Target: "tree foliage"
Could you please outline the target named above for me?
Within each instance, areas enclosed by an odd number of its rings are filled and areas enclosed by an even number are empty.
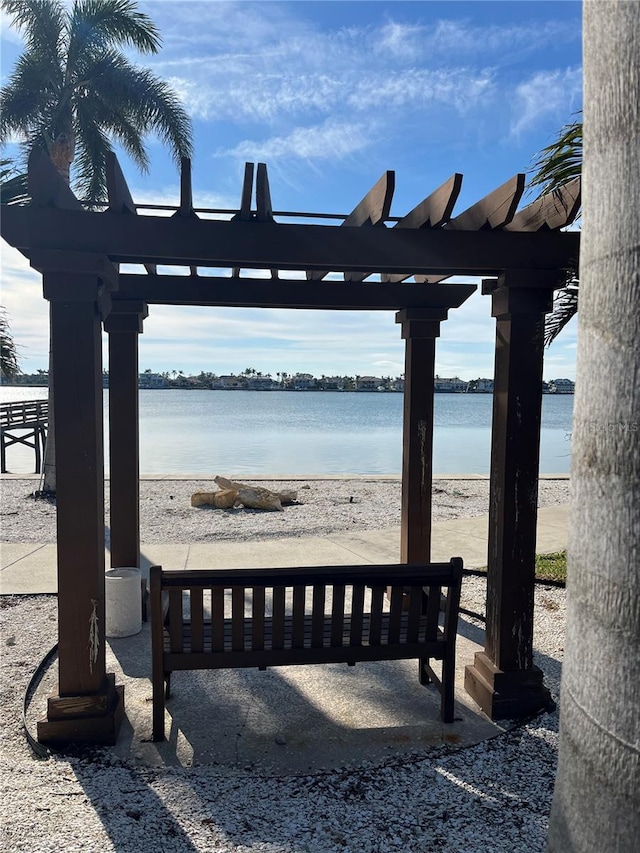
[[[16,374],[20,372],[16,345],[11,332],[5,308],[0,306],[0,372],[3,378],[10,380],[14,378]]]
[[[167,84],[148,71],[131,63],[123,51],[131,47],[144,54],[156,54],[161,47],[161,38],[155,25],[148,16],[138,11],[134,0],[76,0],[70,8],[59,0],[1,0],[1,6],[24,37],[25,48],[1,94],[0,145],[17,136],[21,139],[25,158],[34,147],[44,147],[63,176],[71,182],[79,195],[94,201],[103,201],[106,196],[106,156],[115,141],[127,152],[142,171],[148,171],[149,160],[143,139],[154,132],[169,148],[177,162],[192,151],[191,122],[178,97]]]
[[[538,189],[542,195],[549,192],[556,193],[569,182],[582,175],[582,120],[577,120],[561,128],[556,140],[538,154],[533,166],[533,175],[529,182],[529,187]],[[576,269],[567,271],[566,285],[559,290],[555,297],[553,310],[547,318],[545,326],[545,344],[550,345],[578,311],[579,280]]]

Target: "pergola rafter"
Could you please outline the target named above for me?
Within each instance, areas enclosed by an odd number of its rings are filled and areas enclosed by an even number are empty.
[[[405,362],[401,534],[401,562],[430,561],[435,344],[441,322],[475,290],[474,284],[450,284],[445,280],[454,275],[482,276],[497,325],[491,483],[486,649],[468,669],[466,687],[491,717],[516,716],[542,708],[549,695],[532,660],[532,610],[542,378],[542,318],[551,306],[554,289],[564,284],[566,270],[577,265],[580,235],[559,230],[571,222],[579,205],[579,183],[516,212],[525,183],[521,174],[454,217],[463,176],[455,174],[403,217],[390,217],[395,174],[388,170],[339,226],[303,223],[311,214],[274,211],[266,164],[246,164],[239,210],[207,212],[193,206],[190,162],[183,159],[179,203],[164,216],[151,207],[143,216],[133,200],[114,155],[107,164],[109,201],[105,210],[80,204],[43,152],[33,152],[29,166],[30,207],[7,207],[1,222],[2,236],[43,273],[44,296],[50,301],[58,490],[59,696],[50,699],[47,718],[38,725],[41,741],[114,740],[122,710],[122,692],[104,670],[104,541],[101,330],[109,333],[112,566],[139,565],[138,494],[138,339],[150,304],[396,311],[405,344]],[[120,271],[126,262],[144,266],[144,274]],[[184,275],[165,272],[164,265],[184,268]],[[343,275],[341,281],[325,278],[329,272]]]

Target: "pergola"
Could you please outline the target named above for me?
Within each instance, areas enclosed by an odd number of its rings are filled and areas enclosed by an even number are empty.
[[[115,156],[108,160],[108,204],[104,210],[86,207],[75,197],[45,154],[33,153],[29,165],[30,206],[6,208],[2,216],[1,235],[42,273],[44,296],[50,304],[53,389],[55,397],[59,627],[59,684],[37,733],[41,741],[114,741],[122,714],[124,690],[105,669],[105,560],[101,326],[109,334],[111,525],[111,565],[139,567],[138,337],[151,304],[395,311],[406,344],[400,562],[413,563],[430,560],[435,342],[449,309],[459,307],[475,289],[475,285],[446,283],[452,275],[483,276],[483,292],[491,296],[496,335],[490,494],[486,645],[466,672],[465,688],[493,719],[536,712],[549,701],[540,670],[533,665],[533,598],[542,379],[544,315],[551,309],[553,295],[579,257],[579,234],[559,230],[573,220],[579,205],[579,181],[518,211],[525,176],[518,175],[458,215],[453,215],[463,176],[455,174],[402,218],[390,217],[395,172],[387,171],[348,216],[334,216],[342,225],[304,223],[307,216],[322,221],[322,215],[273,211],[266,165],[246,163],[240,206],[237,211],[195,210],[192,204],[190,161],[182,163],[180,201],[170,216],[153,208],[139,216]],[[145,273],[120,272],[120,264],[143,264]],[[182,275],[158,273],[157,265],[183,267]],[[303,271],[303,278],[282,278],[285,271]],[[226,275],[209,275],[207,269],[228,270]],[[328,272],[341,274],[342,280],[326,280]],[[241,271],[261,271],[261,277],[241,275]]]

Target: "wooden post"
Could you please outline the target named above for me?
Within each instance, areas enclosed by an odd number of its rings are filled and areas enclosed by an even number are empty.
[[[101,320],[111,301],[103,278],[113,276],[113,268],[105,258],[86,255],[79,259],[75,272],[69,259],[51,252],[44,268],[44,293],[50,304],[52,347],[52,377],[56,406],[55,433],[56,443],[59,658],[59,694],[48,699],[47,718],[38,723],[38,740],[50,743],[64,743],[72,741],[115,742],[123,711],[123,688],[115,688],[115,678],[105,672],[104,488]]]
[[[447,318],[447,308],[441,309],[405,309],[397,313],[396,320],[402,327],[402,336],[405,341],[405,367],[401,517],[401,563],[426,562],[430,560],[431,543],[433,426],[435,349],[435,340],[439,335],[440,321]]]
[[[144,302],[124,301],[115,301],[104,325],[109,337],[109,405],[110,511],[110,550],[112,567],[140,567],[139,509],[139,436],[138,413],[138,336],[142,331],[143,319],[148,316],[147,306]]]
[[[483,292],[492,294],[492,315],[497,319],[493,411],[488,544],[487,613],[485,650],[475,655],[474,664],[465,668],[465,689],[492,719],[516,717],[541,710],[549,703],[550,695],[544,684],[541,670],[533,665],[533,621],[535,562],[544,332],[544,314],[552,309],[553,287],[558,285],[558,274],[533,274],[526,271],[508,271],[497,280],[483,283]]]

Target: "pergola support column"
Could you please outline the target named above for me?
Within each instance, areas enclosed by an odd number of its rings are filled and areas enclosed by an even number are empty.
[[[140,567],[139,508],[138,337],[142,330],[143,320],[149,315],[146,303],[138,301],[119,301],[113,303],[111,312],[105,320],[104,326],[109,335],[109,401],[110,517],[110,551],[112,567]]]
[[[535,562],[544,335],[544,315],[552,309],[553,288],[558,286],[559,273],[534,275],[526,271],[508,271],[497,280],[483,282],[483,292],[492,294],[492,314],[496,319],[496,338],[490,486],[486,630],[485,649],[475,655],[474,664],[465,668],[465,689],[492,719],[519,717],[536,712],[547,706],[550,700],[541,670],[533,664],[533,629]]]
[[[401,563],[426,562],[430,561],[432,517],[432,476],[435,344],[440,332],[440,322],[447,317],[447,309],[424,310],[418,309],[404,309],[396,314],[396,321],[402,326],[402,336],[405,341],[405,367],[401,517]]]
[[[105,595],[104,480],[101,323],[110,306],[109,282],[113,282],[113,267],[105,257],[85,255],[77,259],[76,269],[65,267],[69,259],[49,252],[46,262],[31,262],[43,272],[45,298],[50,301],[52,348],[52,379],[56,410],[55,429],[57,481],[57,523],[59,675],[58,695],[48,698],[47,718],[38,722],[38,739],[46,743],[66,743],[74,741],[114,743],[124,711],[124,688],[115,686],[115,676],[106,673],[105,642]]]

